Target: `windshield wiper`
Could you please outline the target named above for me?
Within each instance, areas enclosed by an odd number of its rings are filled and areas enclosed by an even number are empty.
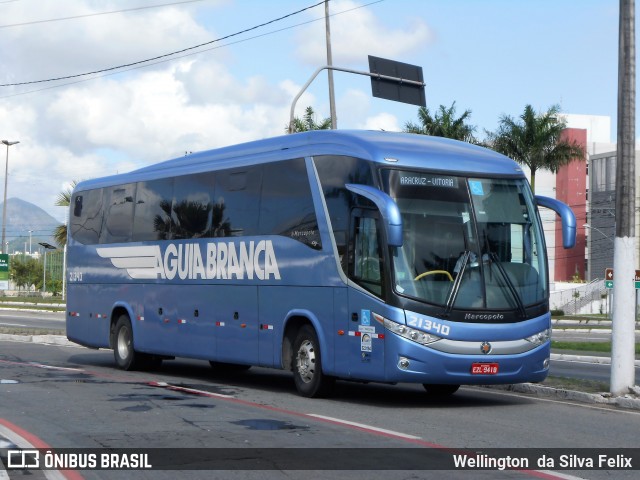
[[[459,292],[463,277],[471,256],[474,255],[470,250],[466,250],[463,254],[463,256],[460,261],[460,267],[446,303],[446,307],[442,316],[446,317],[450,314]]]
[[[523,318],[526,317],[526,313],[524,305],[518,292],[512,281],[509,277],[506,271],[502,265],[498,256],[493,252],[489,252],[488,255],[491,261],[490,265],[495,264],[497,268],[505,280],[508,288],[513,297],[516,302],[518,310],[520,314]]]

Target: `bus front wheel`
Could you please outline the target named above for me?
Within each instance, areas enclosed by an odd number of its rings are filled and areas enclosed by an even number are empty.
[[[302,396],[309,397],[320,397],[325,396],[330,393],[335,382],[335,378],[325,375],[322,371],[322,364],[320,348],[316,332],[310,325],[304,325],[299,330],[293,345],[293,354],[292,363],[294,380],[297,390]]]
[[[118,319],[115,326],[113,347],[114,351],[114,357],[118,367],[124,370],[132,370],[136,368],[138,355],[133,348],[133,333],[130,320],[127,315],[121,315]]]

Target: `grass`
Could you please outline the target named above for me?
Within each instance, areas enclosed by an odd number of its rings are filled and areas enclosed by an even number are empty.
[[[0,309],[4,306],[8,308],[54,311],[66,311],[66,305],[64,301],[61,297],[51,297],[31,296],[20,296],[16,297],[6,296],[0,296]]]
[[[550,387],[558,389],[584,392],[589,393],[600,393],[609,391],[609,383],[591,380],[590,380],[551,376],[550,374],[541,384],[543,386]]]
[[[55,329],[28,327],[2,326],[0,326],[0,334],[21,335],[65,335],[65,331],[66,330],[62,329],[57,330]]]

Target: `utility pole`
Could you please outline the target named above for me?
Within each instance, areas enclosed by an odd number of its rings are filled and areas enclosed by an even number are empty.
[[[330,106],[331,126],[332,129],[337,129],[337,119],[335,105],[334,85],[333,76],[333,70],[329,67],[328,71],[329,93]],[[327,66],[332,67],[332,57],[331,44],[330,31],[329,8],[329,0],[325,0],[325,17],[326,39],[327,61]]]
[[[4,247],[7,243],[5,242],[6,236],[6,219],[7,197],[8,173],[8,165],[9,147],[16,144],[21,143],[18,141],[14,141],[2,140],[2,144],[6,145],[6,161],[5,174],[4,191],[3,214],[3,218],[2,235],[0,248]],[[4,253],[8,253],[8,247],[7,247]]]
[[[620,0],[619,25],[618,101],[617,133],[616,200],[616,229],[614,245],[614,269],[615,273],[612,345],[611,380],[610,390],[613,395],[623,395],[629,393],[629,388],[635,385],[635,301],[634,280],[637,254],[637,243],[635,237],[635,85],[636,78],[635,67],[635,0]]]

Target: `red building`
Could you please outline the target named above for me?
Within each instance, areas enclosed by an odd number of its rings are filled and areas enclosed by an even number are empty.
[[[556,198],[570,206],[576,217],[577,234],[575,248],[566,250],[562,247],[562,232],[560,219],[556,219],[555,226],[555,246],[554,251],[548,253],[555,256],[555,281],[571,281],[577,274],[581,280],[585,280],[585,252],[586,242],[584,225],[587,221],[587,165],[585,152],[585,158],[577,159],[559,169],[556,176]],[[574,141],[584,148],[586,153],[587,139],[587,129],[568,128],[563,131],[562,140]]]

